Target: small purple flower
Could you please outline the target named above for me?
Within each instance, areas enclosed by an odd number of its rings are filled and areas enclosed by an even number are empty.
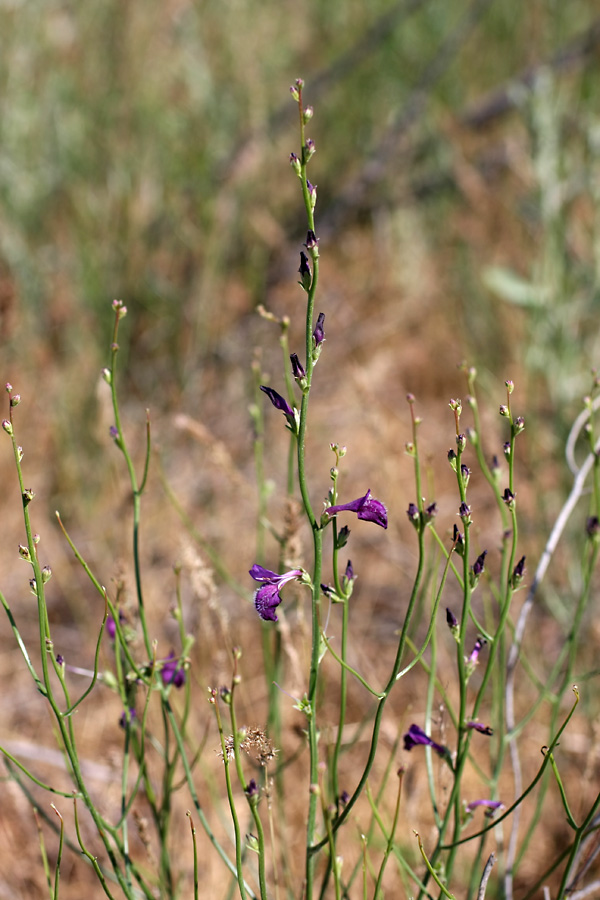
[[[110,640],[114,641],[116,636],[116,623],[114,618],[110,614],[107,618],[105,628]],[[122,624],[125,620],[123,612],[119,610],[119,623]]]
[[[493,736],[493,730],[491,727],[475,721],[467,721],[467,727],[487,736]]]
[[[382,502],[372,497],[371,493],[369,488],[364,496],[357,499],[349,503],[330,507],[325,512],[330,516],[345,511],[355,512],[358,518],[378,524],[385,529],[388,524],[386,507]]]
[[[348,560],[347,566],[345,572],[345,577],[348,582],[353,581],[355,577],[354,574],[352,565],[351,560]]]
[[[287,582],[300,579],[304,573],[299,568],[279,575],[255,563],[249,573],[254,580],[263,583],[254,594],[254,605],[260,617],[265,621],[277,621],[278,618],[274,609],[283,601],[279,593],[281,589]]]
[[[466,661],[469,667],[474,668],[477,663],[480,652],[487,642],[484,638],[478,637],[476,641],[473,649],[470,655]]]
[[[315,347],[317,347],[324,341],[325,337],[324,328],[324,324],[325,314],[321,312],[318,316],[316,325],[313,332],[313,338],[315,343]]]
[[[274,407],[284,413],[289,420],[295,421],[294,411],[285,399],[277,392],[273,389],[267,386],[261,385],[260,388],[269,398]]]
[[[119,439],[119,432],[116,426],[112,425],[109,429],[109,433],[112,438],[116,441]]]
[[[59,666],[63,666],[65,661],[64,662],[64,657],[59,653],[57,654],[56,655],[56,661]]]
[[[418,725],[412,724],[409,728],[408,732],[403,735],[405,751],[411,751],[415,746],[422,745],[431,747],[436,753],[442,757],[446,758],[450,755],[448,749],[432,740]]]
[[[424,521],[426,525],[429,525],[438,514],[438,510],[437,503],[433,502],[426,507],[424,511]]]
[[[185,669],[178,666],[178,659],[172,650],[168,656],[164,661],[160,673],[162,679],[165,686],[172,684],[176,688],[182,687],[186,680]]]
[[[488,811],[485,815],[491,816],[496,810],[504,808],[504,804],[500,801],[495,801],[482,799],[472,801],[466,805],[465,810],[468,813],[472,813],[476,807],[485,807]]]

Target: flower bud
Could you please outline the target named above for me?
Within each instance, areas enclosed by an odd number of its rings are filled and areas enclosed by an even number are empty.
[[[13,433],[13,427],[10,421],[6,420],[2,420],[2,427],[5,432],[12,437]]]
[[[305,253],[301,250],[300,254],[301,260],[298,272],[300,273],[301,279],[299,283],[307,293],[310,289],[312,278],[312,274],[308,263],[308,259]]]

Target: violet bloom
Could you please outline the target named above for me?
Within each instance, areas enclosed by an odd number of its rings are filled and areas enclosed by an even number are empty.
[[[260,617],[265,621],[277,621],[278,618],[274,609],[283,601],[279,593],[281,589],[287,582],[300,579],[304,574],[302,570],[296,569],[279,575],[255,563],[249,572],[252,578],[258,582],[262,582],[262,586],[258,588],[254,595],[254,605]]]
[[[274,407],[282,412],[293,421],[295,421],[294,411],[287,401],[280,394],[270,387],[261,385],[260,388],[264,393],[266,393]]]
[[[435,742],[416,724],[412,724],[409,728],[408,732],[403,735],[405,751],[411,751],[415,746],[422,745],[431,747],[439,756],[446,758],[450,755],[446,747]]]
[[[469,667],[474,668],[477,663],[480,652],[487,642],[484,638],[478,637],[476,641],[473,649],[470,655],[466,661]]]
[[[172,684],[176,688],[182,687],[186,680],[185,669],[178,666],[178,659],[172,650],[168,656],[164,661],[160,673],[162,679],[165,686]]]
[[[340,505],[332,506],[325,510],[326,515],[332,516],[342,511],[356,512],[358,518],[375,523],[386,529],[388,524],[386,507],[382,502],[372,497],[369,489],[365,495],[349,503]]]
[[[491,816],[496,810],[504,808],[504,804],[500,801],[495,801],[483,799],[472,801],[466,805],[465,810],[468,813],[472,813],[476,807],[485,807],[488,811],[485,815]]]
[[[479,577],[483,573],[485,566],[485,558],[487,554],[487,550],[484,550],[477,558],[473,566],[473,572],[474,576]]]

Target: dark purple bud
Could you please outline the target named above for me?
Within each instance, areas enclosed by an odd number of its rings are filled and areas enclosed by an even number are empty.
[[[467,441],[465,433],[459,433],[456,438],[456,442],[459,452],[463,452],[465,450]]]
[[[324,324],[325,314],[321,312],[318,316],[317,321],[315,328],[313,332],[313,338],[315,343],[315,347],[317,347],[324,341],[325,337],[324,328]]]
[[[586,529],[587,535],[591,538],[597,539],[600,535],[600,521],[597,516],[592,516],[587,519],[586,525]]]
[[[110,427],[109,432],[110,436],[116,441],[119,437],[119,432],[116,426],[114,426],[114,425]]]
[[[313,140],[308,138],[305,145],[305,161],[307,162],[312,156],[315,152],[316,148]]]
[[[468,721],[467,724],[467,728],[472,729],[484,735],[488,736],[492,736],[494,732],[492,728],[481,723],[474,721]]]
[[[448,625],[450,629],[458,629],[459,625],[457,618],[448,606],[446,609],[446,620]]]
[[[505,442],[503,445],[503,451],[506,457],[509,457],[511,452],[511,446],[510,442]]]
[[[300,283],[304,290],[308,292],[309,291],[312,279],[312,275],[306,254],[302,250],[300,253],[301,260],[298,272],[300,273],[301,279]]]
[[[322,593],[326,596],[330,598],[336,596],[335,589],[327,584],[321,583],[320,585]]]
[[[309,252],[318,246],[319,240],[316,236],[314,231],[310,230],[307,233],[307,237],[305,245],[306,248]],[[306,182],[310,193],[311,187],[313,191],[315,190],[311,184],[310,186],[310,182]]]
[[[527,557],[523,556],[516,565],[513,571],[511,579],[511,585],[514,589],[520,584],[524,576],[525,570],[525,561]]]
[[[437,504],[434,502],[427,506],[424,512],[424,521],[426,525],[429,525],[437,515],[438,511]]]
[[[339,798],[339,804],[342,806],[346,806],[349,800],[350,800],[350,795],[345,789],[341,794]]]
[[[453,530],[453,543],[455,552],[462,557],[464,554],[464,542],[463,535],[462,535],[455,523]]]
[[[435,742],[416,724],[412,724],[407,733],[403,735],[404,743],[404,747],[405,751],[411,751],[415,746],[422,745],[431,747],[436,753],[442,757],[447,758],[450,756],[448,749],[442,745]]]
[[[519,416],[514,420],[513,427],[513,431],[514,435],[516,435],[523,431],[525,426],[525,422],[523,416]]]
[[[259,388],[265,393],[266,393],[274,407],[282,412],[293,421],[295,421],[294,412],[292,408],[282,396],[272,388],[262,385]]]
[[[478,800],[472,801],[466,805],[465,810],[467,813],[471,813],[478,807],[485,807],[488,811],[485,815],[491,816],[496,810],[504,808],[503,802],[481,799]]]
[[[275,610],[282,601],[279,591],[287,582],[301,578],[304,573],[299,569],[289,571],[280,575],[255,563],[249,573],[254,580],[262,582],[262,586],[254,593],[254,605],[260,617],[265,621],[278,621]]]
[[[513,509],[515,505],[515,494],[508,488],[506,488],[503,494],[502,498],[505,503],[509,509]]]
[[[355,577],[354,574],[352,565],[351,560],[348,560],[347,566],[345,572],[345,577],[348,582],[353,581]]]
[[[466,502],[462,502],[460,505],[458,514],[461,518],[464,525],[467,525],[471,523],[471,510],[469,506]]]
[[[466,488],[470,479],[471,471],[467,465],[463,464],[461,466],[461,474],[464,487]]]
[[[487,550],[484,550],[477,558],[473,566],[473,573],[477,578],[483,573],[485,566],[485,558],[487,554]]]
[[[415,504],[411,502],[407,510],[407,515],[411,523],[415,528],[419,528],[420,518],[418,507]]]
[[[256,779],[251,779],[247,785],[245,789],[246,796],[250,798],[258,796],[259,792],[259,788],[255,780]]]
[[[122,729],[126,729],[133,721],[136,717],[136,710],[133,708],[129,708],[128,712],[124,710],[121,714],[119,721],[119,725]]]
[[[164,660],[160,673],[164,686],[171,684],[176,688],[182,687],[186,679],[185,668],[178,666],[178,659],[172,650],[168,657]]]
[[[295,353],[290,356],[293,377],[299,380],[300,379],[305,378],[305,371],[299,360],[298,355]]]
[[[454,449],[450,449],[447,454],[448,460],[453,470],[456,472],[457,464],[457,455]]]
[[[64,663],[64,657],[59,653],[57,654],[56,655],[56,661],[59,666],[62,666]]]
[[[386,508],[382,502],[372,497],[370,490],[368,490],[365,495],[349,503],[330,507],[324,512],[330,516],[345,511],[355,512],[358,518],[375,523],[387,529],[387,512]]]
[[[301,163],[299,159],[296,154],[292,152],[290,155],[289,160],[292,167],[297,174],[301,176]]]

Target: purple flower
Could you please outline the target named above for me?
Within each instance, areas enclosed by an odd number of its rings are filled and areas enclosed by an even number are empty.
[[[261,385],[260,388],[264,393],[266,393],[274,407],[284,413],[286,417],[291,418],[292,422],[295,421],[294,411],[285,399],[277,392],[273,389],[269,387]]]
[[[351,561],[352,560],[348,560],[347,566],[345,572],[345,576],[344,576],[347,580],[348,581],[353,581],[355,576],[354,577],[353,567]]]
[[[107,618],[105,628],[106,626],[106,631],[110,639],[114,641],[116,636],[116,623],[114,618],[110,614]],[[123,612],[119,610],[119,623],[122,624],[125,620]]]
[[[164,661],[160,673],[162,679],[165,686],[172,684],[176,688],[182,687],[186,680],[185,669],[178,666],[178,659],[172,650],[168,656]]]
[[[467,813],[471,813],[476,807],[485,807],[488,811],[485,815],[492,815],[495,810],[504,808],[504,804],[500,801],[495,801],[482,799],[472,801],[466,805],[465,810]]]
[[[466,661],[468,665],[472,668],[476,665],[478,661],[478,657],[483,647],[487,642],[484,638],[478,637],[476,641],[473,649],[470,655]]]
[[[315,328],[313,332],[313,338],[315,343],[315,347],[317,347],[322,343],[325,338],[324,328],[324,324],[325,314],[321,312],[318,316],[317,321]]]
[[[300,579],[304,573],[299,568],[280,575],[255,563],[249,573],[254,580],[263,583],[254,594],[254,605],[260,617],[266,621],[278,621],[275,609],[282,601],[279,591],[287,582]]]
[[[348,511],[357,513],[357,518],[373,522],[386,529],[388,524],[386,508],[382,502],[372,497],[369,489],[364,496],[346,504],[329,507],[325,512],[330,516],[342,511]]]
[[[491,727],[475,721],[467,721],[467,727],[487,736],[493,736],[493,730]]]
[[[429,746],[439,755],[446,758],[450,755],[447,748],[435,742],[416,724],[412,724],[407,733],[403,735],[404,743],[404,747],[405,751],[411,751],[415,746],[420,745]]]

